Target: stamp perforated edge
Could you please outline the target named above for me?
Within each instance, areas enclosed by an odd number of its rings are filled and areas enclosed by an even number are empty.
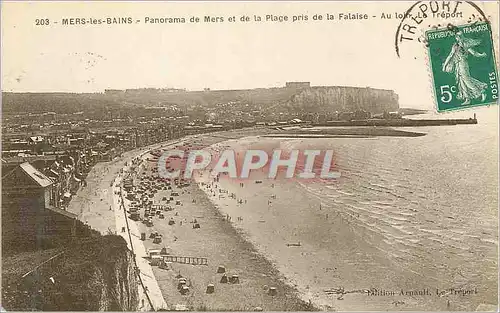
[[[443,114],[467,111],[482,107],[488,108],[494,105],[500,105],[500,99],[497,99],[496,103],[492,102],[483,104],[472,105],[445,110],[438,110],[438,102],[436,96],[436,92],[434,84],[434,75],[432,69],[432,64],[430,56],[430,52],[427,46],[425,46],[425,58],[428,77],[428,81],[431,92],[434,105],[434,111],[439,114]],[[499,64],[498,55],[499,51],[496,51],[499,43],[498,30],[494,28],[489,20],[483,21],[488,24],[492,43],[492,50],[495,67],[497,83],[497,86],[500,80],[498,76],[499,70]],[[427,39],[427,33],[431,31],[436,31],[448,29],[445,27],[441,28],[431,29],[425,30],[424,35]],[[472,25],[478,23],[477,22],[469,23],[457,24],[457,26],[461,26]]]

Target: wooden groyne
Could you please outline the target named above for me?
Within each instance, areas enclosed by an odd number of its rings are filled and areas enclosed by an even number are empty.
[[[167,256],[163,256],[165,262],[172,262],[185,264],[198,265],[208,265],[208,260],[207,258],[199,257],[189,257],[179,256],[165,255]]]

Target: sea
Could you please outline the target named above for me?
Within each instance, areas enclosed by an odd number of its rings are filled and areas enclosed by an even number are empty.
[[[326,138],[267,138],[255,136],[223,142],[212,148],[242,151],[249,149],[330,149],[334,151],[336,167],[341,173],[341,178],[309,181],[281,178],[267,180],[263,173],[253,172],[248,180],[242,181],[221,177],[216,187],[224,192],[211,197],[223,213],[228,215],[242,234],[279,269],[286,281],[297,288],[302,298],[325,310],[358,311],[387,310],[473,310],[481,304],[496,305],[498,292],[498,165],[499,159],[498,106],[484,108],[453,113],[415,115],[410,118],[469,118],[476,112],[478,125],[468,125],[404,128],[398,129],[426,133],[421,137]]]

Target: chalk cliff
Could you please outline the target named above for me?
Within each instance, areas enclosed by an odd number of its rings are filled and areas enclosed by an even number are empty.
[[[2,278],[2,306],[8,311],[29,311],[33,310],[54,311],[136,311],[138,307],[138,279],[134,271],[134,265],[132,252],[128,250],[126,243],[120,236],[109,235],[101,237],[96,237],[89,241],[76,243],[53,261],[42,267],[33,274],[21,279],[19,274]]]

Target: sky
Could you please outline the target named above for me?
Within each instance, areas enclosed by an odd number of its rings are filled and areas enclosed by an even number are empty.
[[[152,87],[157,88],[185,88],[189,90],[281,87],[288,81],[309,81],[313,85],[333,85],[356,86],[391,89],[399,94],[401,106],[427,109],[433,106],[433,91],[425,46],[415,40],[401,44],[400,58],[395,53],[395,33],[401,21],[394,13],[404,13],[415,2],[261,2],[205,3],[201,2],[170,3],[150,2],[2,2],[2,91],[29,92],[101,92],[105,89],[118,89]],[[145,17],[184,17],[187,21],[194,16],[219,16],[225,18],[223,23],[144,24]],[[62,25],[62,19],[72,17],[102,19],[120,17],[132,17],[133,24],[95,25]],[[494,30],[498,34],[498,3],[477,3],[493,23]],[[369,14],[368,20],[338,20],[338,14],[349,13]],[[464,23],[465,17],[450,20],[430,19],[422,24]],[[286,22],[264,21],[267,14],[287,16],[290,20]],[[264,17],[262,22],[242,22],[238,19],[243,15]],[[294,16],[307,15],[308,21],[290,21]],[[470,6],[463,5],[464,16],[475,13]],[[49,19],[49,25],[35,25],[37,19]],[[392,14],[392,19],[380,19],[381,13]],[[322,20],[312,20],[315,13],[323,16]],[[326,20],[326,13],[336,16],[334,20]],[[227,21],[230,16],[236,17],[236,22]]]

